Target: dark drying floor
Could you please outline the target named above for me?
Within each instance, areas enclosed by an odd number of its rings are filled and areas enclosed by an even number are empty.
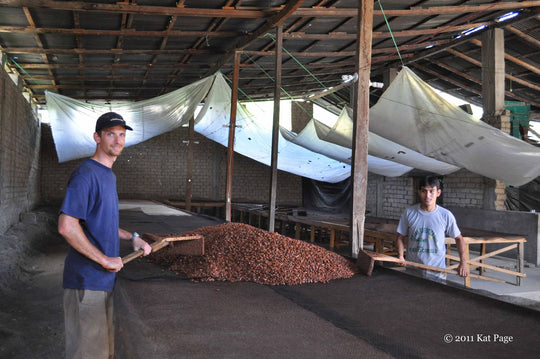
[[[196,283],[176,274],[155,266],[144,259],[139,259],[127,264],[120,274],[116,292],[117,334],[117,358],[406,358],[538,358],[540,354],[540,317],[538,312],[477,295],[463,289],[430,282],[378,266],[371,277],[360,275],[324,284],[310,284],[295,286],[268,286],[251,283],[210,282]],[[52,247],[34,262],[35,273],[15,292],[1,297],[2,313],[0,328],[0,358],[61,358],[63,354],[63,323],[61,304],[61,269],[65,245]],[[147,211],[143,205],[121,209],[121,227],[139,232],[178,233],[208,225],[214,225],[219,222],[209,217],[184,215],[165,215]]]

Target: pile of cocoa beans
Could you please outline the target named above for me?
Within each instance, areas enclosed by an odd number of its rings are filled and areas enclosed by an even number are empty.
[[[149,259],[153,262],[173,270],[182,272],[194,280],[207,281],[246,281],[270,285],[294,285],[306,283],[327,282],[334,279],[348,278],[354,275],[357,271],[355,264],[349,260],[333,252],[327,250],[319,246],[273,233],[241,223],[225,223],[220,225],[205,227],[183,234],[192,235],[196,234],[204,236],[205,246],[205,256],[186,256],[175,253],[174,247],[167,247],[151,255]]]

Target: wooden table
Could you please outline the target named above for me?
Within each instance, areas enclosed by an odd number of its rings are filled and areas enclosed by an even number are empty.
[[[506,281],[496,278],[486,276],[483,269],[487,269],[511,275],[516,277],[516,285],[521,285],[521,278],[525,277],[524,268],[524,245],[526,238],[519,236],[497,236],[490,232],[481,232],[485,236],[464,237],[466,251],[469,257],[469,266],[471,270],[478,268],[481,274],[475,278],[504,283]],[[282,228],[286,222],[295,224],[295,239],[301,239],[302,226],[310,226],[310,241],[315,242],[315,233],[317,229],[329,232],[330,236],[329,250],[334,250],[336,246],[336,239],[340,232],[350,233],[350,225],[341,219],[328,220],[310,217],[276,213],[276,220],[282,222]],[[391,256],[397,256],[396,240],[397,234],[364,228],[364,243],[373,243],[375,252]],[[494,266],[486,263],[489,258],[517,248],[516,271]],[[234,205],[233,209],[240,211],[241,218],[246,211],[249,215],[248,221],[250,225],[252,215],[257,215],[259,224],[261,227],[261,217],[268,216],[268,210],[261,206],[250,206]],[[445,242],[447,246],[447,268],[452,270],[458,267],[460,258],[450,253],[451,246],[455,244],[455,238],[446,238]],[[470,245],[481,245],[481,250],[478,256],[471,258]],[[503,244],[508,243],[506,247],[490,251],[488,247],[494,244]],[[470,276],[464,279],[465,287],[470,287]],[[474,231],[470,233],[479,234]]]

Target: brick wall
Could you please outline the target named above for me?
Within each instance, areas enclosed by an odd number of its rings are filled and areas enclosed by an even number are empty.
[[[504,195],[504,184],[498,181],[492,180],[466,170],[461,170],[443,177],[443,194],[438,203],[446,207],[454,207],[504,210],[504,202],[499,198]],[[385,218],[398,219],[405,208],[417,202],[417,188],[413,177],[405,176],[394,178],[384,177],[370,174],[368,178],[368,188],[366,208],[369,212],[368,215]]]
[[[486,183],[485,178],[481,176],[465,170],[461,170],[444,177],[443,188],[443,206],[453,206],[469,208],[482,208],[484,204],[484,199]]]
[[[370,174],[368,177],[368,188],[366,208],[369,216],[395,219],[399,218],[404,209],[414,203],[415,199],[415,191],[413,188],[413,181],[411,177],[404,176],[393,178]]]
[[[126,148],[116,162],[113,169],[117,177],[117,186],[119,197],[127,199],[153,199],[158,200],[173,199],[177,200],[185,198],[187,169],[187,145],[183,143],[188,137],[188,128],[181,128],[153,138],[137,145]],[[195,143],[192,180],[192,200],[225,201],[225,188],[227,148],[195,133]],[[269,198],[270,168],[264,165],[235,153],[232,196],[233,202],[250,202],[267,203]],[[44,201],[57,203],[62,200],[70,173],[82,160],[58,163],[50,127],[44,124],[43,133],[41,186]],[[278,175],[278,204],[302,205],[301,177],[280,171]]]
[[[40,123],[29,104],[23,95],[21,86],[14,83],[4,69],[0,66],[0,214],[0,233],[4,232],[12,225],[18,222],[20,213],[33,209],[39,200],[39,190],[38,183],[39,165]]]

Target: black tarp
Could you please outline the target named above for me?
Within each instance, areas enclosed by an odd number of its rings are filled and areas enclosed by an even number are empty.
[[[314,209],[321,211],[332,213],[349,213],[351,206],[351,184],[350,177],[340,182],[334,183],[323,182],[305,178],[303,180],[303,204],[306,209]]]

